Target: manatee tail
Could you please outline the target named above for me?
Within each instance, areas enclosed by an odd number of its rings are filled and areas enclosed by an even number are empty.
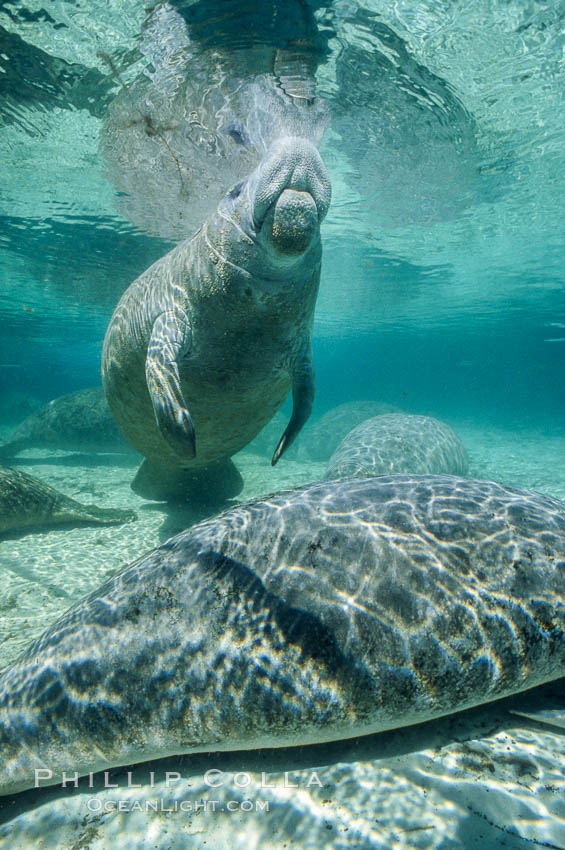
[[[216,505],[239,494],[243,487],[243,480],[238,470],[230,459],[225,459],[204,467],[194,469],[179,467],[145,459],[139,469],[130,487],[135,493],[149,500],[172,502],[186,502],[195,505]]]

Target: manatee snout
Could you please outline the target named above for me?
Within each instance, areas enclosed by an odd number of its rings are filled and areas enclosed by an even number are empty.
[[[301,254],[306,251],[319,227],[319,220],[317,207],[313,198],[308,192],[291,189],[285,189],[280,195],[275,204],[270,224],[272,245],[281,253],[291,255]]]
[[[331,198],[331,184],[321,156],[315,146],[305,138],[289,137],[279,140],[272,146],[257,171],[253,205],[253,216],[256,226],[271,225],[273,241],[276,247],[285,253],[301,253],[308,245],[327,212]]]

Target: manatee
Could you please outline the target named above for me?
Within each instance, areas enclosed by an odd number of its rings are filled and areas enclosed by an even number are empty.
[[[427,416],[398,413],[393,413],[374,417],[363,422],[346,435],[329,460],[325,478],[332,479],[344,477],[373,476],[401,472],[424,473],[445,473],[464,475],[468,468],[467,453],[460,439],[450,426],[439,420]]]
[[[321,254],[320,225],[330,202],[330,183],[318,150],[304,138],[288,137],[275,143],[254,173],[227,193],[217,209],[192,239],[185,241],[153,265],[126,290],[113,315],[104,340],[102,364],[103,383],[111,411],[123,434],[146,459],[132,487],[142,497],[162,499],[184,491],[188,500],[213,489],[221,497],[237,494],[243,483],[229,458],[246,445],[274,415],[292,387],[293,407],[290,421],[275,449],[273,465],[293,441],[311,412],[314,388],[311,346],[311,329],[320,276]]]
[[[340,442],[354,427],[371,417],[400,411],[390,404],[367,400],[343,403],[325,413],[318,419],[310,424],[301,435],[296,447],[299,460],[305,461],[327,461]]]
[[[122,86],[107,111],[100,133],[100,145],[110,177],[117,191],[118,210],[145,232],[176,242],[193,233],[215,209],[226,188],[245,178],[259,163],[272,142],[284,136],[301,136],[318,145],[330,120],[329,106],[315,92],[316,67],[323,55],[322,43],[327,37],[317,29],[313,11],[299,0],[286,3],[283,15],[263,4],[226,4],[225,0],[208,0],[182,9],[167,1],[154,4],[142,26],[139,49],[152,68],[126,84],[108,56],[99,56]]]
[[[119,431],[109,410],[102,387],[94,387],[67,394],[53,400],[30,415],[13,430],[8,441],[0,446],[0,457],[9,458],[28,448],[40,447],[82,452],[98,451],[103,452],[118,452],[131,451],[130,447]]]
[[[25,651],[0,677],[0,794],[14,793],[33,785],[37,768],[44,781],[59,782],[63,770],[70,776],[182,753],[242,750],[326,742],[402,727],[496,700],[565,675],[565,504],[534,492],[452,475],[398,475],[315,483],[242,504],[181,533],[122,570],[75,605]]]
[[[64,495],[39,479],[16,469],[0,466],[0,534],[32,527],[87,524],[100,524],[105,525],[122,523],[136,519],[135,511],[109,508],[100,508],[94,505],[84,505]]]

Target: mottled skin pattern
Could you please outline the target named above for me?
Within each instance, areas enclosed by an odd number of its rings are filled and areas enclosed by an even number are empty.
[[[7,442],[0,446],[0,457],[11,457],[26,449],[35,447],[63,449],[70,451],[124,451],[130,448],[119,431],[109,409],[102,387],[94,387],[70,393],[53,400],[29,416],[15,428]]]
[[[0,677],[0,744],[3,794],[31,786],[34,768],[49,768],[56,783],[61,770],[87,772],[176,753],[282,746],[339,739],[411,724],[495,699],[559,677],[565,673],[565,516],[563,503],[529,491],[451,476],[399,475],[387,477],[321,482],[241,505],[180,534],[125,569],[64,614]]]
[[[342,439],[355,427],[362,422],[372,417],[395,412],[399,412],[397,408],[389,404],[367,400],[365,401],[346,402],[328,411],[313,423],[309,423],[297,442],[298,459],[305,461],[327,461]]]
[[[84,505],[64,495],[37,478],[8,467],[0,467],[0,534],[36,526],[46,526],[67,525],[88,523],[105,525],[122,523],[136,518],[135,511],[106,508],[100,508],[94,505]]]
[[[321,256],[320,225],[330,202],[330,183],[319,153],[307,140],[290,137],[277,142],[249,178],[231,190],[196,235],[159,260],[129,287],[113,315],[104,342],[102,374],[109,405],[121,430],[134,447],[153,463],[186,468],[199,468],[232,455],[248,443],[271,418],[292,387],[294,406],[292,417],[273,459],[275,463],[308,418],[313,401],[313,370],[311,356],[311,327],[319,283]]]
[[[352,430],[341,442],[329,460],[325,479],[364,476],[376,476],[394,473],[443,473],[464,475],[468,468],[467,453],[460,439],[450,426],[434,418],[418,415],[394,413],[374,417],[363,422]]]

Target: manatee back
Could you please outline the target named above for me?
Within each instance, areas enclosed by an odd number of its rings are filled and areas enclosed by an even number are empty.
[[[307,425],[297,441],[299,460],[319,462],[328,460],[339,444],[353,428],[369,418],[399,411],[396,407],[390,404],[369,400],[362,401],[346,402],[326,412],[315,421]]]
[[[115,423],[108,407],[102,387],[95,387],[76,391],[53,400],[29,416],[11,433],[10,438],[0,449],[0,457],[10,457],[25,449],[36,447],[64,449],[70,451],[123,451],[128,447]]]
[[[374,417],[363,422],[349,432],[336,449],[329,460],[325,478],[330,479],[346,477],[386,475],[392,473],[443,473],[464,475],[468,467],[467,453],[461,440],[448,424],[431,417],[399,413],[393,413]]]

